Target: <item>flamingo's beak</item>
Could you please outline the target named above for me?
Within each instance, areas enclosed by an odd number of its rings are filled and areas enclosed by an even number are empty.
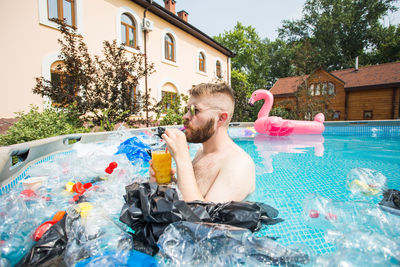
[[[248,103],[250,106],[254,106],[254,101],[252,97],[251,97],[248,102]]]

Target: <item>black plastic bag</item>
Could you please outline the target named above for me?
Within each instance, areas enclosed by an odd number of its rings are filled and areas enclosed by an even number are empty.
[[[260,229],[263,224],[275,224],[284,220],[275,217],[279,214],[277,210],[265,204],[250,202],[238,202],[216,203],[196,201],[187,203],[179,199],[176,189],[154,183],[134,183],[126,187],[125,203],[120,214],[120,221],[131,227],[135,232],[133,236],[136,250],[149,254],[154,255],[158,252],[157,244],[158,239],[168,225],[174,222],[183,221],[227,224],[248,229],[252,231],[256,231]]]
[[[24,257],[16,266],[66,266],[63,262],[63,257],[66,246],[68,242],[68,237],[66,228],[67,214],[65,214],[63,218],[51,227],[45,232],[41,238],[30,250]]]
[[[400,215],[400,191],[395,189],[388,189],[383,192],[383,198],[379,203],[380,206],[381,204],[381,207],[390,212],[397,215]]]

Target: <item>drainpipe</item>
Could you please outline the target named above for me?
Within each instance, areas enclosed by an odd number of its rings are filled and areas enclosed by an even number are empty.
[[[145,76],[145,95],[146,121],[146,127],[149,127],[149,123],[148,106],[148,84],[147,65],[147,47],[146,42],[147,36],[147,32],[148,31],[144,30],[144,54],[146,75]],[[153,0],[149,0],[149,4],[144,11],[143,18],[143,26],[146,16],[146,14],[153,2]]]

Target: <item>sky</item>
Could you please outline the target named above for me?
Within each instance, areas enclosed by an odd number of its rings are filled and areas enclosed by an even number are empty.
[[[300,19],[302,16],[302,10],[305,0],[176,0],[176,12],[184,10],[189,14],[188,18],[188,22],[203,32],[211,37],[216,36],[222,33],[226,30],[232,30],[238,21],[245,25],[254,27],[261,38],[267,38],[272,41],[276,39],[278,35],[277,29],[282,26],[282,20],[289,20]],[[390,23],[393,25],[400,23],[400,10],[383,19],[385,27]],[[163,0],[153,0],[163,7],[165,6]],[[400,7],[400,0],[397,6]]]

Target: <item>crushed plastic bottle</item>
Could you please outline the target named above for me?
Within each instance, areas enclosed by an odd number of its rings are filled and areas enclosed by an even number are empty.
[[[275,241],[266,237],[256,237],[247,229],[226,225],[207,223],[195,223],[184,221],[180,221],[172,224],[168,226],[160,237],[158,244],[160,247],[160,258],[158,262],[161,266],[237,266],[244,265],[249,266],[272,265],[286,265],[305,264],[309,262],[309,256],[303,252],[296,250],[291,250],[282,246]]]
[[[366,197],[377,196],[382,194],[383,190],[385,190],[387,186],[387,178],[383,174],[378,171],[372,169],[366,168],[354,168],[347,174],[346,179],[346,183],[349,189],[353,195],[361,197]]]

